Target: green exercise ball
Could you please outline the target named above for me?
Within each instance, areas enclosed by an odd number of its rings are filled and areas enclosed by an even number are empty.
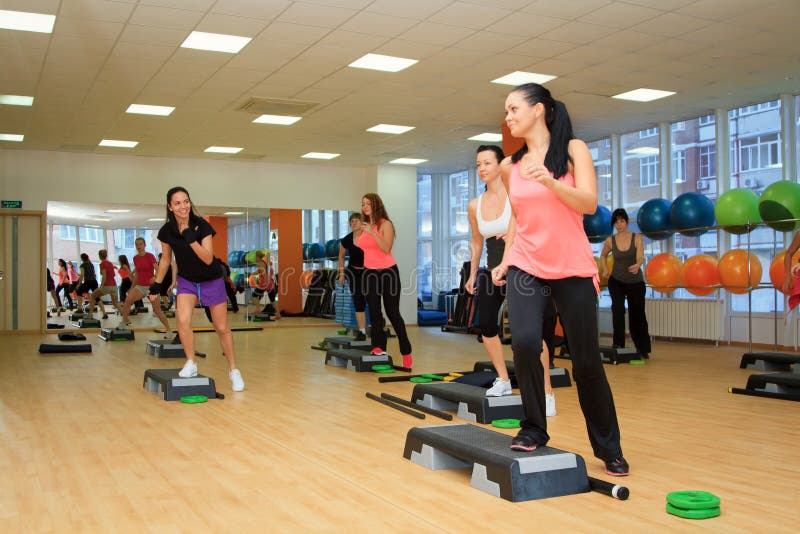
[[[746,226],[750,223],[758,223],[762,221],[759,211],[759,198],[752,190],[744,188],[738,188],[726,192],[720,196],[716,203],[714,211],[717,224],[723,227],[725,231],[735,234],[744,234],[754,230],[753,226]]]
[[[785,232],[793,231],[800,226],[799,221],[786,221],[786,219],[800,219],[800,183],[788,181],[778,181],[768,186],[762,194],[759,204],[759,212],[764,222],[773,229]]]

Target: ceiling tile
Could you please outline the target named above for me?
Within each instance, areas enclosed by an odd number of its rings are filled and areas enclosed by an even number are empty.
[[[641,23],[634,25],[631,29],[639,32],[670,37],[675,37],[710,25],[712,22],[706,19],[695,17],[691,17],[674,13],[666,13]]]
[[[133,3],[127,3],[105,0],[62,0],[58,16],[58,21],[63,17],[67,17],[85,20],[125,23],[128,20],[135,7]]]
[[[192,31],[203,17],[203,13],[201,12],[163,7],[145,5],[139,4],[130,19],[130,24],[163,28],[169,28]],[[185,35],[189,35],[187,31]]]
[[[510,50],[523,42],[527,39],[521,36],[487,31],[479,31],[454,44],[455,47],[463,50],[499,52],[508,51],[513,54]]]
[[[391,16],[410,18],[418,20],[424,20],[433,15],[452,2],[449,0],[405,0],[401,1],[393,0],[376,0],[369,5],[365,10],[380,13]]]
[[[289,6],[285,11],[281,13],[277,20],[288,23],[322,27],[327,28],[336,28],[354,15],[356,11],[352,9],[346,9],[342,8],[308,4],[296,2]]]
[[[138,0],[139,4],[146,6],[155,6],[185,10],[189,10],[205,12],[213,5],[215,0]]]
[[[582,22],[618,28],[627,28],[632,26],[654,18],[664,13],[664,11],[647,7],[637,6],[626,3],[618,2],[601,7],[596,10],[582,16],[578,20]]]
[[[594,40],[602,38],[613,34],[616,30],[610,27],[602,26],[580,22],[569,22],[563,26],[551,31],[544,33],[540,37],[544,39],[549,39],[570,42],[578,44],[586,44]]]
[[[124,25],[118,22],[109,22],[59,16],[54,27],[53,34],[92,38],[109,39],[116,39],[123,29]]]
[[[536,37],[556,29],[564,26],[567,21],[561,18],[545,16],[539,14],[524,12],[510,16],[497,23],[488,26],[486,29],[490,31],[528,37]],[[567,41],[567,39],[562,39],[554,38],[554,40]]]
[[[473,29],[483,29],[504,18],[510,15],[511,11],[483,5],[479,5],[456,1],[436,13],[429,18],[430,22],[445,24]]]
[[[198,31],[248,37],[254,37],[264,30],[268,23],[265,20],[211,13],[206,15],[193,30]]]
[[[417,19],[387,15],[364,10],[356,14],[340,26],[340,30],[346,30],[352,32],[357,32],[386,37],[394,37],[406,31],[418,23]]]
[[[605,6],[612,4],[614,0],[571,0],[567,1],[561,0],[537,0],[522,9],[522,11],[544,16],[561,18],[567,20],[573,20],[590,13]]]
[[[211,12],[240,17],[268,20],[272,20],[285,10],[292,2],[288,0],[260,0],[256,3],[251,0],[217,0],[212,7]]]
[[[119,39],[120,41],[153,45],[170,46],[176,48],[183,42],[188,35],[188,32],[184,30],[165,28],[160,28],[131,24],[127,24]]]
[[[412,28],[401,35],[399,38],[426,44],[445,46],[450,46],[472,34],[474,31],[466,28],[427,22],[423,22]]]

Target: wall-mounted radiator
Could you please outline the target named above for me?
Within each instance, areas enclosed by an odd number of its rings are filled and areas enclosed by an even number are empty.
[[[667,299],[647,299],[646,304],[646,311],[650,335],[654,336],[721,341],[724,334],[724,300]]]

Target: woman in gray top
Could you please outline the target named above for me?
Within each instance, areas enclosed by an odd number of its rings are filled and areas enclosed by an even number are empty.
[[[643,276],[644,248],[641,235],[630,232],[628,228],[628,213],[620,207],[612,212],[612,223],[616,230],[616,234],[608,237],[605,242],[601,253],[602,277],[609,277],[608,287],[612,303],[613,333],[613,346],[621,348],[625,346],[625,298],[628,302],[629,326],[632,340],[639,354],[644,358],[648,358],[651,351],[650,339],[645,311],[645,296],[646,288]],[[612,253],[613,263],[610,278],[607,267],[607,255]]]

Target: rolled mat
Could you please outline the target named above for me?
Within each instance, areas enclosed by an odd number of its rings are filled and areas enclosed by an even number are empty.
[[[92,353],[92,346],[89,344],[73,344],[67,345],[45,344],[41,344],[39,348],[39,353]]]
[[[65,332],[60,334],[59,332],[58,337],[60,341],[82,341],[87,339],[83,334],[77,333]]]

